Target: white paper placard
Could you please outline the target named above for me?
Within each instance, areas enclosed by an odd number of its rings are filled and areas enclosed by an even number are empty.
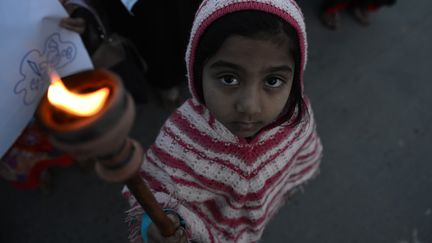
[[[68,15],[58,0],[0,0],[0,32],[2,36],[0,40],[0,68],[1,72],[0,79],[0,158],[13,143],[32,118],[37,107],[49,84],[49,78],[47,73],[49,66],[53,69],[62,77],[84,70],[93,68],[90,58],[78,34],[59,27],[59,20]]]

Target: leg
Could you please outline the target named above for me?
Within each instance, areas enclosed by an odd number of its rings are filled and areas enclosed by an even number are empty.
[[[389,5],[388,6],[392,5],[397,1],[393,0],[356,0],[352,5],[352,12],[354,19],[358,21],[361,25],[366,26],[370,25],[369,13],[373,11],[376,11],[381,7],[385,5]]]
[[[337,0],[324,0],[324,1],[322,5],[322,13],[321,18],[325,26],[333,30],[338,28],[340,24],[340,19],[339,12],[347,8],[349,4],[349,1]]]

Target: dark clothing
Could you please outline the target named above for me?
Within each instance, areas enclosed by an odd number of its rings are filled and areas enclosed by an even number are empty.
[[[135,30],[133,24],[133,16],[129,13],[127,9],[120,0],[87,0],[97,11],[99,14],[99,16],[107,27],[108,27],[110,32],[114,32],[131,39],[133,34]]]
[[[155,1],[145,0],[141,0],[134,5],[133,9],[135,29],[134,38],[148,65],[148,81],[155,87],[161,89],[168,89],[181,83],[186,81],[186,69],[184,59],[186,47],[189,36],[189,32],[191,28],[194,14],[199,5],[200,1],[194,0],[159,0]]]
[[[116,0],[96,1],[85,1],[90,6],[81,5],[77,5],[77,8],[71,13],[71,17],[78,17],[83,18],[86,22],[85,32],[80,35],[88,52],[92,59],[95,68],[105,68],[115,73],[120,76],[126,89],[130,92],[137,103],[143,103],[147,101],[146,96],[145,84],[146,68],[142,56],[137,50],[130,40],[133,32],[131,27],[133,23],[130,15],[127,10],[120,1]],[[112,61],[103,61],[108,59]]]
[[[184,61],[186,46],[194,15],[201,1],[199,0],[140,0],[132,7],[132,16],[120,0],[91,0],[93,6],[104,16],[106,16],[110,26],[114,32],[118,33],[132,40],[140,52],[147,64],[147,81],[152,86],[158,89],[168,89],[178,85],[183,82],[186,82],[186,70]]]
[[[103,35],[103,32],[99,26],[99,22],[91,11],[83,7],[79,7],[75,10],[74,10],[70,17],[75,18],[83,18],[86,22],[85,32],[80,35],[84,45],[90,56],[95,52],[102,42],[101,35]]]

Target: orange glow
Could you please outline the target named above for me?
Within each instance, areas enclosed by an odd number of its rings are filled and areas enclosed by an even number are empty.
[[[109,88],[102,88],[93,92],[84,94],[80,94],[74,93],[68,90],[64,85],[60,78],[55,74],[51,74],[51,83],[49,87],[47,96],[50,103],[57,108],[70,114],[78,116],[85,117],[91,116],[97,113],[102,109],[109,94]]]

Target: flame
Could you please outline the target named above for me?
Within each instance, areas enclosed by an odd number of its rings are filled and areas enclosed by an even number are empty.
[[[70,114],[84,117],[91,116],[99,112],[103,107],[107,98],[109,93],[109,89],[105,87],[90,93],[82,94],[73,93],[66,88],[61,80],[57,74],[51,74],[51,83],[49,87],[47,96],[50,103],[57,108]]]

